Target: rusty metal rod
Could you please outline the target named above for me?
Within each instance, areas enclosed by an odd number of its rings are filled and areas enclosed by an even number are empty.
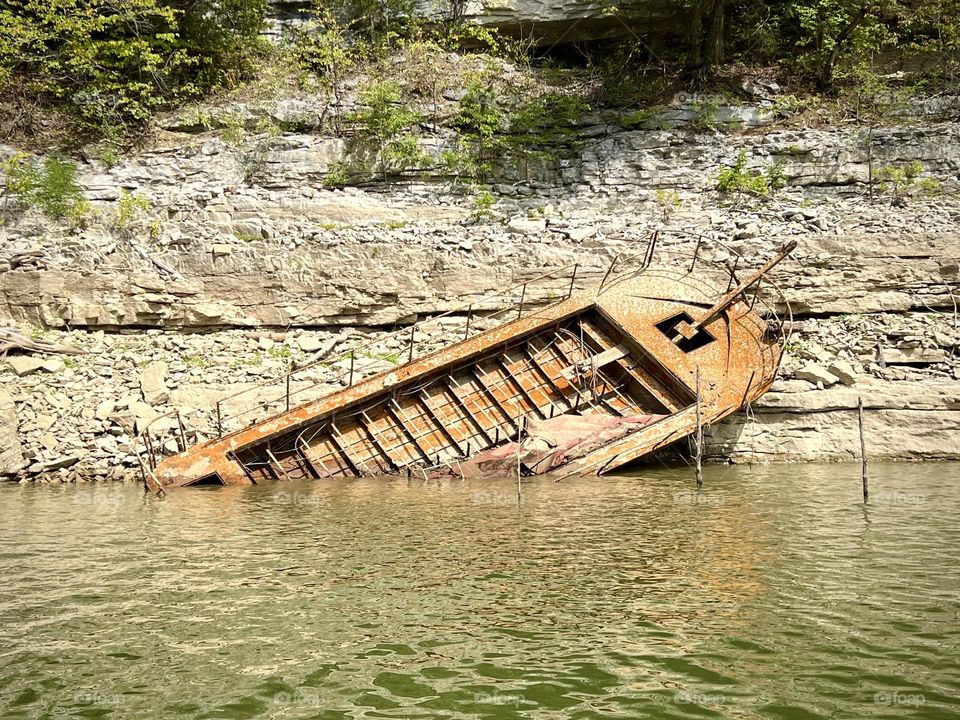
[[[739,255],[735,257],[734,264],[732,268],[727,263],[725,266],[730,276],[726,290],[728,292],[733,285],[736,280],[736,273],[739,263],[740,257]]]
[[[179,433],[179,448],[181,452],[185,451],[187,447],[187,443],[185,434],[185,430],[180,413],[178,408],[176,412],[176,417],[178,425]]]
[[[355,355],[355,350],[351,350],[350,359],[348,386],[352,386],[353,382],[354,375]]]
[[[869,493],[868,488],[867,463],[868,463],[865,444],[863,405],[862,397],[858,397],[858,415],[859,433],[861,456],[861,469],[862,491],[863,501],[867,502]]]
[[[659,230],[655,230],[652,235],[644,261],[642,268],[646,268],[652,263],[659,236]]]
[[[579,265],[578,263],[574,265],[570,281],[570,285],[568,291],[568,298],[572,296],[572,292],[573,292],[577,274]]]
[[[696,450],[695,462],[696,486],[699,490],[702,486],[703,481],[702,474],[702,446],[703,442],[701,400],[702,395],[701,390],[701,374],[699,365],[698,364],[696,375],[696,438],[695,436]]]
[[[469,338],[469,334],[472,318],[473,308],[472,303],[468,309],[467,319],[466,324],[465,330],[464,339],[465,340]]]
[[[412,362],[414,354],[415,342],[415,338],[416,322],[412,325],[411,325],[409,342],[410,344],[409,351],[408,362]]]
[[[697,243],[693,257],[689,272],[692,274],[695,268],[702,242],[702,238],[700,238]]]
[[[218,437],[222,438],[223,434],[222,430],[221,409],[221,402],[217,400],[216,407],[216,418]]]
[[[518,312],[517,317],[519,318],[522,316],[525,297],[527,286],[525,282],[522,288],[521,297],[518,308]]]

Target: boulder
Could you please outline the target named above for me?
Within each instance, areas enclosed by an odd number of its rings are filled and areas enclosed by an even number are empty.
[[[547,222],[543,219],[515,218],[510,220],[507,226],[509,232],[522,235],[530,235],[545,231]]]
[[[142,396],[145,402],[152,406],[164,403],[169,399],[169,390],[165,383],[168,367],[167,363],[162,361],[155,361],[147,365],[141,373],[139,380]]]
[[[799,370],[795,372],[795,377],[799,379],[805,380],[815,385],[822,383],[823,387],[828,387],[838,382],[839,378],[822,365],[815,363],[808,363]]]
[[[833,375],[836,376],[841,384],[849,386],[855,384],[858,374],[851,364],[843,360],[837,359],[828,364],[827,370]]]
[[[33,373],[41,369],[44,365],[44,361],[36,357],[25,355],[15,355],[7,358],[6,362],[17,375],[22,377]]]
[[[0,390],[0,477],[14,474],[24,467],[25,463],[18,433],[18,419],[15,405],[10,395],[5,390]]]
[[[57,357],[52,357],[43,361],[42,366],[43,370],[49,373],[58,373],[65,369],[65,362],[61,359]]]

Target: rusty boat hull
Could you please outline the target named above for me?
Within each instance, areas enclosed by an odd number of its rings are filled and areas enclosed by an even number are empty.
[[[566,414],[602,413],[615,417],[653,416],[654,420],[599,446],[568,458],[551,472],[601,475],[695,433],[698,425],[714,423],[748,404],[768,390],[780,364],[784,339],[758,311],[744,286],[729,293],[683,269],[648,268],[643,272],[519,315],[517,319],[234,432],[210,439],[164,460],[144,473],[146,486],[155,491],[198,484],[256,484],[272,480],[422,473],[454,468],[465,459],[518,438],[527,419],[542,420]]]

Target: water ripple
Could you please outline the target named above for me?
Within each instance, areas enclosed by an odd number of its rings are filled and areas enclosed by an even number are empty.
[[[952,718],[960,716],[960,505],[950,486],[960,480],[956,464],[871,466],[874,500],[860,504],[858,467],[708,468],[704,492],[693,493],[688,470],[644,471],[628,478],[527,482],[518,507],[514,480],[475,483],[375,480],[290,483],[244,488],[204,488],[151,499],[132,487],[84,485],[74,487],[0,486],[0,711],[2,717],[199,718]]]

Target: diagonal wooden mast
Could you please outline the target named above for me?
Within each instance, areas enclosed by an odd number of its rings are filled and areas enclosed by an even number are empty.
[[[762,266],[750,275],[736,287],[725,294],[698,319],[691,323],[680,322],[676,327],[678,334],[673,340],[674,344],[678,344],[684,339],[690,339],[703,327],[719,317],[725,310],[731,306],[742,293],[759,280],[768,272],[788,256],[797,246],[797,241],[793,240],[785,246]]]

